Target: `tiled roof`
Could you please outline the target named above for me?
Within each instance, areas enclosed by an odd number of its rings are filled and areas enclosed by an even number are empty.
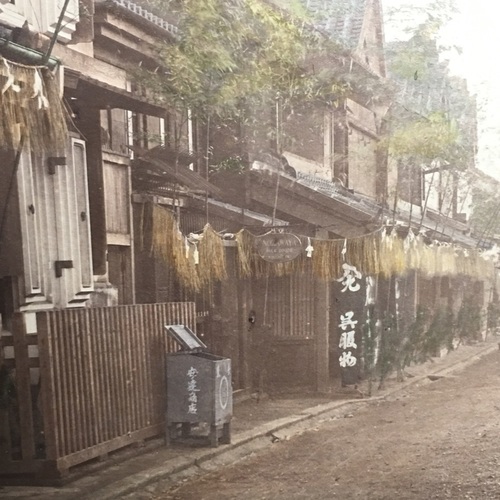
[[[302,0],[306,8],[312,13],[313,21],[317,28],[325,32],[340,43],[348,48],[354,48],[358,45],[361,33],[366,4],[366,0]]]
[[[469,247],[474,247],[478,241],[465,234],[467,226],[446,216],[428,211],[420,224],[420,216],[413,215],[406,210],[398,208],[396,214],[387,209],[383,210],[381,205],[371,198],[356,192],[351,192],[341,185],[334,182],[311,175],[297,172],[297,182],[324,195],[341,202],[347,206],[372,216],[374,221],[380,221],[381,226],[386,216],[389,220],[395,216],[403,226],[412,222],[412,226],[418,228],[431,238],[443,241],[449,241]]]
[[[341,201],[348,205],[352,206],[372,215],[376,215],[380,210],[380,205],[374,200],[359,193],[354,193],[338,183],[309,174],[305,174],[299,171],[297,173],[297,182],[323,194]]]

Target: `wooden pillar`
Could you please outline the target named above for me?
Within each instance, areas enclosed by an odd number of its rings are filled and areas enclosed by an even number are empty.
[[[314,302],[314,322],[316,345],[316,388],[318,392],[328,392],[330,387],[329,366],[329,332],[330,302],[330,283],[317,278],[315,279]],[[317,232],[316,237],[323,238],[327,237],[326,231],[322,230]]]
[[[86,139],[87,169],[89,194],[90,214],[90,220],[92,239],[92,249],[93,271],[95,275],[102,275],[106,273],[107,269],[107,243],[105,209],[104,175],[103,170],[102,143],[102,138],[100,113],[99,109],[86,106],[83,106],[79,109],[80,117],[79,127]]]
[[[252,385],[251,372],[250,374],[251,364],[250,360],[251,356],[250,333],[249,331],[251,323],[249,322],[249,318],[251,307],[251,284],[249,279],[238,279],[238,308],[240,321],[239,326],[240,370],[240,387],[243,389],[251,389]]]
[[[220,332],[213,332],[225,343],[223,355],[231,358],[232,362],[232,375],[234,388],[241,388],[241,383],[240,378],[241,374],[239,341],[240,343],[239,326],[240,323],[239,318],[238,283],[236,279],[236,273],[235,248],[225,247],[228,279],[221,282],[220,313],[220,317],[219,327],[223,330]]]
[[[22,313],[16,313],[13,317],[12,325],[16,368],[16,389],[18,401],[21,444],[22,460],[28,462],[32,461],[35,457],[35,440],[30,375],[28,348],[28,342],[26,336],[26,325]]]

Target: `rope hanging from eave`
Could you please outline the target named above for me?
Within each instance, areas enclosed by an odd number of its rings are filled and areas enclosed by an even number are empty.
[[[66,112],[60,96],[60,89],[54,74],[45,66],[29,66],[16,63],[0,57],[0,147],[11,150],[16,150],[19,144],[21,135],[24,135],[31,151],[39,153],[58,154],[65,150],[68,133],[66,123]]]

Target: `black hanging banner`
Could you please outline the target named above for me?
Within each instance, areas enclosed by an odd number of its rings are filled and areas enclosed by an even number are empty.
[[[365,279],[355,266],[346,263],[342,265],[343,275],[335,282],[333,290],[337,307],[334,317],[337,323],[338,360],[340,367],[342,386],[358,384],[360,376],[362,332],[362,328],[364,309],[366,298],[366,288]]]

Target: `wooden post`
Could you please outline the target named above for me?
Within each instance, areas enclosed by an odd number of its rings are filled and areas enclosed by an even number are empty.
[[[8,405],[4,408],[0,408],[0,441],[2,445],[0,449],[0,464],[3,462],[9,462],[12,456],[11,443],[11,435],[9,421],[9,414]],[[9,369],[6,365],[6,361],[4,358],[4,343],[8,337],[0,335],[0,380],[2,376],[8,377],[10,376]],[[5,398],[9,396],[4,393]],[[5,369],[5,372],[1,372]],[[1,471],[1,464],[0,469]]]
[[[46,453],[47,460],[54,461],[58,458],[58,441],[57,428],[59,423],[56,418],[56,406],[62,404],[61,400],[56,401],[55,395],[54,378],[54,370],[52,362],[52,349],[50,343],[51,331],[50,333],[48,314],[45,312],[37,313],[37,328],[39,347],[40,370],[41,384],[41,393],[42,407],[44,422],[44,430]]]
[[[15,377],[19,411],[22,457],[23,461],[29,461],[35,459],[35,442],[33,416],[28,348],[24,318],[23,313],[16,313],[13,317],[13,333],[16,373]]]
[[[249,280],[240,278],[238,281],[238,306],[240,323],[239,324],[239,336],[240,358],[240,386],[244,389],[251,389],[252,383],[250,371],[250,366],[251,348],[249,336],[249,332],[250,324],[248,320],[250,308],[251,309],[249,296],[251,296],[250,289],[251,284]]]
[[[328,392],[330,387],[329,372],[329,332],[330,300],[330,283],[316,278],[315,283],[314,297],[315,301],[314,308],[314,324],[316,344],[316,388],[318,392]],[[326,230],[316,232],[316,236],[320,238],[327,238]]]
[[[222,329],[222,332],[218,332],[218,336],[224,338],[225,349],[224,356],[230,357],[232,361],[233,382],[236,388],[241,388],[241,378],[239,324],[238,283],[236,279],[236,261],[235,248],[225,247],[227,270],[229,279],[222,282],[221,287],[220,321],[218,323],[218,327]]]

